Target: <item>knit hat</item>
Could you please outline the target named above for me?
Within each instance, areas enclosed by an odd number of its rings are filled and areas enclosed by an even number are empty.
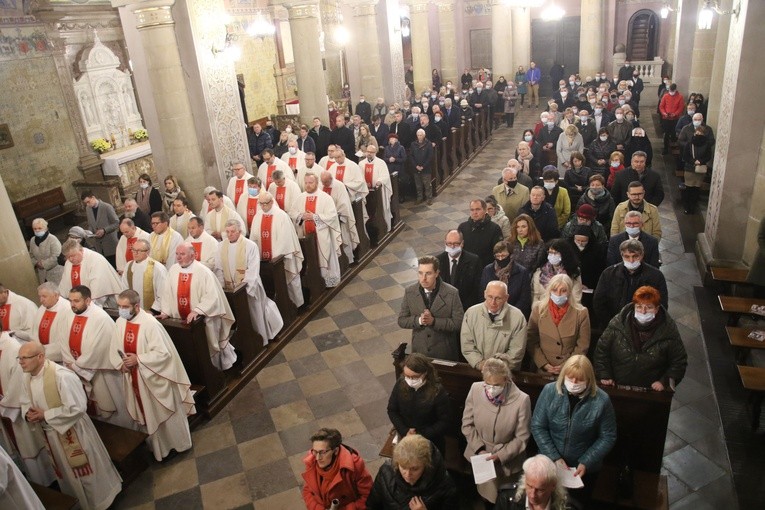
[[[574,228],[573,234],[576,235],[580,235],[584,236],[591,237],[592,233],[592,228],[588,225],[576,225]]]
[[[577,210],[576,214],[580,217],[590,220],[594,220],[598,214],[592,205],[584,203]]]

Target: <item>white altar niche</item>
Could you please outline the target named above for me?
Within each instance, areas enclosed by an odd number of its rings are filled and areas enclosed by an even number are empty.
[[[74,81],[75,92],[81,112],[87,138],[89,142],[101,137],[108,141],[115,140],[117,148],[125,147],[131,144],[130,132],[143,128],[142,118],[137,106],[130,73],[119,70],[120,60],[112,51],[101,42],[96,33],[93,44],[84,50],[79,62],[80,77]]]

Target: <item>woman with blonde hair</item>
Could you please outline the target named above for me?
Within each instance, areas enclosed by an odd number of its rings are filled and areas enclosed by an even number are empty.
[[[590,343],[590,323],[588,310],[582,306],[573,290],[573,280],[567,274],[558,274],[553,276],[544,292],[543,298],[534,304],[528,325],[527,336],[527,349],[540,373],[558,375],[564,363],[573,355],[586,354]]]
[[[369,145],[373,145],[379,149],[379,147],[376,138],[370,133],[369,128],[365,123],[362,123],[359,128],[359,136],[356,142],[356,150],[364,153]]]
[[[164,179],[163,202],[163,211],[170,215],[174,215],[173,206],[173,202],[178,198],[186,198],[186,196],[179,186],[177,178],[173,175],[169,175]]]
[[[558,163],[558,169],[561,176],[565,176],[566,171],[570,168],[570,163],[571,155],[575,152],[583,153],[585,147],[583,138],[574,124],[569,124],[558,138],[556,148]]]

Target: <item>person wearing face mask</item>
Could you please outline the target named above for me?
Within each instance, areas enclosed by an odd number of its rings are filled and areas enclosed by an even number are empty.
[[[134,422],[134,428],[149,434],[147,443],[156,460],[160,462],[174,450],[179,453],[191,449],[192,443],[187,416],[195,413],[193,396],[189,379],[179,355],[170,337],[161,324],[149,313],[142,309],[140,294],[134,290],[125,290],[117,298],[119,317],[116,321],[116,333],[111,339],[109,358],[113,368],[120,371],[124,380],[126,406]]]
[[[615,205],[614,200],[605,186],[606,182],[605,178],[599,174],[594,174],[589,179],[589,186],[582,195],[577,203],[577,211],[582,205],[587,204],[593,207],[597,213],[596,217],[603,227],[607,236],[611,229],[611,224],[615,209]]]
[[[512,243],[508,241],[500,241],[493,247],[494,257],[494,262],[485,266],[480,277],[479,292],[484,293],[491,282],[498,281],[506,284],[508,296],[507,303],[521,311],[526,320],[531,312],[531,287],[529,270],[515,260]],[[490,301],[486,301],[487,307],[491,305]]]
[[[689,119],[687,123],[681,129],[677,131],[678,136],[677,141],[680,147],[680,156],[682,160],[684,148],[689,144],[697,129],[703,130],[703,134],[706,138],[706,141],[710,143],[714,146],[715,140],[713,129],[705,123],[705,119],[703,114],[699,112],[695,112]],[[688,111],[691,111],[690,105]],[[678,120],[678,125],[681,123]]]
[[[583,479],[584,488],[569,490],[568,497],[587,509],[600,470],[605,458],[614,446],[617,438],[617,424],[613,406],[607,393],[598,387],[592,363],[584,354],[574,354],[563,364],[556,381],[545,385],[536,403],[530,429],[540,452],[556,463],[559,468],[574,470],[574,475]]]
[[[509,166],[502,170],[502,182],[492,189],[492,195],[495,199],[497,204],[502,210],[507,218],[511,220],[517,215],[519,210],[529,199],[529,191],[528,187],[518,182],[518,168]]]
[[[650,168],[652,164],[652,159],[653,155],[652,144],[649,138],[647,137],[644,129],[640,127],[637,127],[632,130],[632,135],[625,148],[625,159],[631,161],[633,155],[637,152],[642,152],[646,154],[646,166]]]
[[[597,137],[589,144],[584,152],[588,165],[594,172],[606,177],[610,174],[609,165],[610,156],[616,149],[616,144],[611,138],[605,125],[599,129]]]
[[[626,121],[623,108],[619,107],[614,110],[615,114],[615,120],[608,124],[607,128],[609,135],[613,140],[617,147],[617,150],[624,151],[632,132],[633,127],[631,123]]]
[[[446,233],[444,251],[437,255],[440,267],[445,269],[441,274],[441,280],[453,286],[458,290],[464,311],[480,301],[480,297],[478,284],[482,266],[477,255],[468,251],[464,250],[463,235],[455,229]]]
[[[606,247],[607,243],[599,241],[593,231],[593,226],[582,224],[574,227],[572,231],[572,237],[566,238],[579,257],[583,289],[594,289],[597,285],[599,279],[606,266]],[[592,301],[586,298],[591,303]]]
[[[484,89],[484,85],[479,81],[476,85],[473,93],[469,96],[468,100],[471,106],[475,112],[479,112],[485,108],[489,109],[488,99],[489,101],[488,92]]]
[[[629,301],[609,323],[599,340],[594,355],[594,365],[597,376],[603,386],[626,385],[650,388],[655,391],[674,390],[684,377],[687,365],[687,354],[676,324],[663,304],[664,294],[655,287],[648,285],[637,288]]]
[[[712,164],[714,156],[714,140],[709,140],[706,134],[705,126],[698,125],[695,130],[690,142],[685,145],[682,152],[682,157],[684,164],[684,178],[685,188],[682,193],[682,196],[685,214],[693,214],[696,212],[700,193],[700,187],[703,183]]]
[[[367,125],[371,123],[372,109],[370,103],[366,102],[364,95],[361,95],[355,109],[355,114],[361,117],[361,120]]]
[[[504,111],[504,116],[507,127],[511,128],[514,124],[515,110],[519,93],[516,88],[513,82],[508,82],[502,91],[502,95]]]
[[[297,175],[298,169],[305,166],[305,152],[301,151],[298,147],[297,137],[294,135],[289,135],[287,145],[287,151],[282,155],[280,159],[287,164],[294,177]]]
[[[599,134],[603,128],[606,128],[611,121],[615,120],[611,113],[606,107],[605,103],[602,101],[596,101],[593,106],[593,110],[592,121],[595,127]]]
[[[561,230],[561,237],[567,239],[573,239],[575,232],[576,226],[589,226],[596,242],[604,248],[609,239],[603,226],[598,220],[595,208],[588,204],[583,203],[576,209],[576,213],[572,217]]]
[[[489,80],[485,82],[485,86],[484,90],[486,95],[486,105],[488,112],[490,121],[493,116],[493,112],[502,111],[503,107],[500,97],[500,93],[503,91],[498,91],[493,87],[492,81]]]
[[[607,259],[606,261],[608,265],[618,264],[622,260],[619,248],[621,243],[629,239],[634,239],[639,241],[643,244],[644,253],[643,260],[647,263],[654,267],[659,268],[661,264],[660,257],[659,240],[653,236],[647,233],[642,231],[643,225],[643,221],[642,214],[638,211],[630,211],[626,213],[624,220],[625,230],[610,237],[608,243]]]
[[[571,153],[569,161],[569,168],[564,176],[563,185],[568,191],[571,205],[575,206],[588,186],[589,178],[592,174],[592,170],[585,165],[585,157],[581,152],[576,151]]]
[[[595,124],[592,120],[589,113],[591,107],[588,105],[579,109],[575,124],[583,140],[584,147],[587,147],[597,138],[598,134]]]
[[[479,496],[490,503],[496,503],[499,488],[502,484],[510,482],[519,474],[526,456],[525,451],[530,435],[531,404],[529,396],[518,388],[513,382],[510,367],[510,361],[506,354],[498,354],[486,360],[481,370],[483,380],[473,383],[466,398],[461,430],[467,441],[464,456],[467,460],[476,455],[487,455],[486,462],[494,462],[497,475],[496,479],[477,485]]]
[[[555,275],[566,274],[571,278],[573,285],[571,292],[580,303],[582,298],[582,283],[578,257],[571,245],[564,239],[559,238],[546,243],[546,250],[542,251],[533,269],[532,282],[532,310],[534,305],[543,300],[551,280]]]
[[[545,191],[545,201],[552,206],[555,210],[558,228],[563,227],[569,219],[571,212],[571,204],[568,193],[568,190],[560,186],[560,174],[553,166],[547,166],[543,171],[543,183]]]
[[[624,155],[621,151],[616,151],[612,152],[609,156],[609,172],[607,182],[607,187],[612,190],[617,174],[624,170]]]
[[[58,284],[62,275],[63,267],[58,263],[58,259],[61,254],[61,243],[55,235],[50,234],[48,227],[48,222],[43,218],[35,218],[32,223],[32,228],[34,232],[34,236],[29,240],[29,249],[31,260],[37,274],[39,284],[47,281]]]
[[[661,118],[662,129],[664,133],[664,141],[663,154],[668,154],[670,145],[672,142],[676,141],[675,127],[678,120],[685,111],[685,103],[682,95],[677,90],[677,85],[673,83],[669,85],[668,92],[662,96],[659,105],[659,111]]]
[[[556,124],[555,119],[548,116],[543,127],[540,130],[537,136],[537,140],[541,147],[540,157],[542,165],[558,165],[558,160],[556,150],[557,143],[564,131]]]
[[[514,78],[514,81],[517,87],[517,92],[520,97],[520,106],[523,107],[525,100],[525,96],[528,91],[528,81],[526,78],[526,72],[523,66],[519,66]]]
[[[571,155],[575,152],[583,152],[585,147],[582,136],[579,132],[577,126],[573,124],[569,124],[560,135],[556,143],[556,152],[558,164],[558,171],[563,177],[570,167],[570,161]]]
[[[452,409],[448,394],[442,385],[433,364],[424,354],[412,353],[407,356],[403,365],[402,373],[394,385],[387,404],[387,414],[399,438],[415,435],[420,435],[432,442],[442,454],[445,450],[445,433],[449,430],[452,423]]]
[[[473,119],[475,114],[472,108],[471,108],[467,99],[462,99],[460,102],[460,117],[463,124],[467,121]]]
[[[666,280],[663,274],[659,269],[644,262],[644,249],[639,240],[630,239],[621,243],[619,247],[622,259],[620,263],[607,267],[603,272],[593,295],[593,308],[598,325],[603,329],[616,314],[631,301],[633,295],[638,288],[647,285],[658,289],[661,297],[661,303],[666,310],[668,306],[668,297]]]

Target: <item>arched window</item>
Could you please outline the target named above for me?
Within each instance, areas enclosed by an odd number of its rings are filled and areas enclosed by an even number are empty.
[[[647,9],[643,9],[636,12],[629,20],[628,31],[627,60],[636,61],[653,60],[657,55],[659,36],[659,19],[655,12]]]

